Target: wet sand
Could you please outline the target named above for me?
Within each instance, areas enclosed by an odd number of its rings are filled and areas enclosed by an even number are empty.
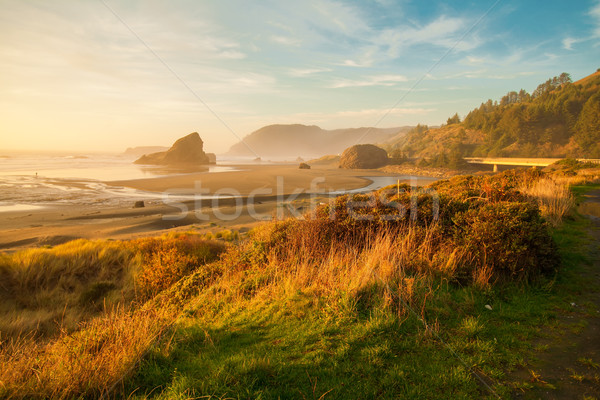
[[[245,165],[235,166],[240,170],[215,173],[197,173],[145,179],[114,181],[109,183],[151,192],[190,193],[197,192],[199,188],[205,189],[208,195],[219,192],[223,193],[236,192],[243,196],[246,196],[259,191],[266,193],[270,190],[272,194],[276,194],[279,186],[283,186],[283,193],[291,193],[299,189],[306,191],[313,188],[320,191],[361,188],[370,182],[363,176],[387,176],[391,174],[375,170],[348,170],[331,167],[312,168],[307,170],[301,169],[295,164],[291,165]]]
[[[9,251],[25,248],[60,244],[77,238],[98,239],[129,239],[138,237],[159,235],[166,232],[195,230],[202,232],[216,232],[226,229],[233,229],[244,232],[267,220],[299,215],[310,210],[313,205],[328,201],[329,194],[314,195],[309,192],[321,192],[357,189],[367,186],[371,181],[364,177],[394,176],[394,174],[373,170],[344,170],[333,167],[321,167],[302,171],[295,165],[241,165],[239,171],[212,173],[194,173],[155,178],[105,182],[109,185],[126,187],[146,191],[140,199],[145,201],[145,208],[133,208],[134,198],[129,197],[117,207],[95,204],[51,204],[42,208],[7,211],[0,213],[0,250]],[[200,188],[207,190],[202,196],[240,194],[237,198],[197,199],[188,196],[198,192]],[[187,195],[187,198],[169,197],[173,194]],[[154,196],[148,196],[148,192],[153,192]],[[170,194],[164,198],[163,192]]]

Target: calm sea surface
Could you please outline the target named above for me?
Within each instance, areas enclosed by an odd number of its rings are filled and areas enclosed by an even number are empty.
[[[149,193],[103,183],[118,180],[150,178],[180,174],[185,172],[174,170],[169,170],[159,167],[137,165],[133,163],[135,158],[119,156],[93,155],[0,155],[0,212],[33,209],[43,206],[61,204],[79,204],[120,205],[133,199],[148,198],[159,198],[155,193]],[[225,164],[243,163],[247,160],[222,159],[223,165],[208,166],[200,171],[212,173],[237,170],[233,166]]]
[[[162,202],[162,194],[147,192],[105,183],[111,181],[150,178],[178,175],[189,173],[161,167],[134,165],[135,158],[120,156],[92,155],[14,155],[6,156],[0,154],[0,212],[33,210],[52,205],[67,205],[71,204],[109,206],[131,206],[132,201],[143,199],[152,202]],[[205,167],[201,172],[215,173],[239,170],[239,165],[255,163],[251,158],[233,158],[217,157],[217,165]],[[330,192],[333,195],[371,191],[396,183],[398,179],[409,181],[410,177],[399,176],[389,177],[379,177],[364,176],[373,182],[362,188],[346,191]],[[423,185],[429,178],[419,177],[419,185]],[[182,194],[181,199],[190,197]],[[271,162],[260,162],[267,165]]]

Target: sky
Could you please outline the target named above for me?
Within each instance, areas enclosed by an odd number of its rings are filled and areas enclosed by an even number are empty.
[[[412,1],[404,0],[345,1],[231,0],[210,1],[60,0],[0,0],[0,150],[58,150],[88,152],[120,152],[131,146],[167,145],[190,132],[199,131],[207,151],[222,153],[246,135],[265,125],[296,123],[319,126],[326,129],[369,126],[386,127],[424,124],[439,125],[456,112],[462,117],[488,99],[498,99],[511,90],[533,91],[539,83],[567,71],[575,81],[596,71],[600,66],[600,0],[547,0]]]

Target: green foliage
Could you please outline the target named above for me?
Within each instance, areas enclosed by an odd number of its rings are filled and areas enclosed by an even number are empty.
[[[579,161],[575,159],[570,158],[566,158],[556,162],[548,167],[549,170],[558,171],[562,172],[564,174],[568,175],[570,174],[575,175],[577,171],[584,169],[597,168],[598,164],[591,162],[585,162]]]
[[[575,127],[575,139],[581,147],[587,149],[587,153],[594,158],[600,158],[600,93],[596,93],[587,100],[580,114]]]
[[[50,249],[43,248],[20,251],[12,254],[0,254],[0,296],[3,306],[0,310],[0,330],[3,338],[33,333],[38,335],[52,337],[60,328],[68,332],[78,329],[80,323],[94,317],[105,308],[109,309],[145,300],[170,287],[180,279],[202,266],[217,259],[226,247],[222,242],[209,241],[198,235],[172,235],[157,238],[139,239],[127,242],[119,241],[92,241],[80,239],[63,244]]]
[[[399,148],[395,148],[389,151],[388,150],[389,163],[397,165],[402,164],[409,161],[409,158],[407,153]]]
[[[408,134],[421,134],[429,130],[429,127],[425,124],[417,124],[417,126],[416,126],[409,131]]]
[[[447,125],[456,124],[460,123],[461,121],[460,117],[459,117],[458,113],[455,113],[453,116],[447,119]]]
[[[548,231],[546,222],[542,218],[537,208],[533,204],[517,202],[500,202],[486,204],[479,208],[460,213],[454,217],[455,228],[455,236],[457,243],[465,247],[470,254],[474,256],[477,261],[476,268],[491,268],[495,276],[501,276],[511,279],[526,279],[554,271],[558,265],[558,260],[556,254],[556,247]]]
[[[422,167],[434,167],[447,168],[457,170],[463,169],[469,166],[463,157],[461,151],[456,147],[448,152],[443,152],[429,159],[424,158],[420,160],[418,165]]]
[[[394,185],[370,194],[345,195],[317,208],[312,217],[306,220],[289,220],[264,227],[251,235],[251,245],[246,246],[241,259],[245,265],[256,267],[272,258],[289,260],[295,257],[318,259],[326,258],[332,248],[341,243],[359,250],[364,248],[381,232],[391,230],[400,237],[411,229],[413,234],[420,234],[418,229],[439,225],[439,230],[431,230],[432,250],[441,259],[446,257],[443,253],[449,247],[471,256],[460,260],[460,274],[455,279],[468,283],[482,270],[487,270],[493,278],[507,280],[530,280],[555,270],[558,266],[556,252],[545,221],[541,216],[536,204],[532,204],[517,188],[525,182],[531,182],[542,177],[543,172],[535,170],[512,171],[492,176],[464,176],[434,183],[429,191],[404,185],[398,188]]]
[[[600,133],[599,123],[600,107],[599,103],[600,75],[594,74],[576,83],[572,82],[569,74],[563,73],[539,85],[531,95],[523,89],[509,92],[498,101],[488,100],[467,114],[462,123],[457,113],[446,120],[447,124],[441,128],[429,130],[426,126],[419,125],[390,147],[398,149],[410,157],[417,158],[428,157],[421,165],[426,166],[436,165],[447,166],[451,154],[456,148],[462,157],[472,156],[479,157],[565,157],[596,158],[600,157]]]
[[[531,157],[556,156],[553,149],[567,144],[572,137],[580,145],[573,155],[592,157],[598,156],[598,117],[599,113],[598,96],[598,88],[600,77],[595,77],[587,85],[576,85],[572,83],[569,75],[564,73],[538,86],[530,97],[523,89],[519,92],[510,92],[501,99],[500,103],[489,100],[469,113],[463,122],[465,127],[482,131],[486,134],[485,143],[474,154],[485,156],[518,156]],[[505,150],[513,144],[518,150]]]

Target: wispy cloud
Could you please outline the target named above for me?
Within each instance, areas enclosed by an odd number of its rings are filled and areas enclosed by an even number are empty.
[[[584,37],[575,38],[571,37],[567,37],[562,40],[563,49],[568,50],[573,50],[573,45],[579,43],[585,42],[589,40],[594,39],[600,38],[600,0],[598,0],[596,4],[589,9],[587,16],[591,17],[593,28],[591,35]]]
[[[592,17],[595,25],[594,34],[595,37],[600,37],[600,0],[599,2],[598,0],[596,5],[592,7],[588,13],[588,15]]]
[[[344,66],[347,67],[362,68],[371,67],[373,64],[374,60],[371,58],[363,55],[361,60],[356,60],[348,59],[344,60],[340,63],[336,63],[336,65]]]
[[[300,69],[294,68],[289,70],[289,75],[295,77],[303,77],[320,73],[333,71],[332,70],[331,68],[320,67],[316,67],[318,68],[310,68]]]
[[[403,25],[378,31],[371,31],[372,35],[367,39],[369,43],[361,48],[361,52],[371,54],[370,59],[382,59],[389,60],[396,59],[407,54],[416,46],[429,46],[448,49],[456,46],[455,51],[461,52],[474,49],[483,43],[477,35],[473,35],[467,40],[457,42],[460,36],[468,26],[470,21],[466,18],[450,17],[442,14],[434,20],[424,25],[415,27]],[[368,66],[368,63],[362,63]]]
[[[470,56],[465,57],[464,62],[464,63],[472,65],[476,65],[483,64],[487,62],[485,58],[472,56],[468,55]]]
[[[275,35],[274,35],[270,38],[272,42],[273,42],[287,46],[297,46],[301,44],[301,40],[291,37],[287,36]]]
[[[409,79],[402,75],[374,75],[376,76],[371,76],[358,80],[350,80],[348,79],[335,81],[328,86],[330,88],[339,88],[356,87],[379,86],[393,86],[401,82],[405,82]]]
[[[575,44],[581,41],[581,39],[576,39],[569,37],[562,39],[562,44],[564,49],[569,50],[573,50],[573,44]]]
[[[465,18],[451,17],[445,15],[441,15],[431,22],[420,27],[414,28],[401,27],[396,29],[383,31],[378,39],[380,44],[388,47],[388,55],[393,56],[398,56],[412,46],[426,44],[443,48],[451,48],[456,44],[460,34],[464,32],[468,26],[469,21]],[[470,40],[461,41],[456,47],[456,51],[463,51],[473,49],[479,45],[481,41],[476,37],[471,37]]]
[[[385,113],[396,115],[424,115],[435,110],[431,108],[393,108],[389,109],[368,109],[353,111],[341,111],[334,114],[335,116],[346,117],[363,117],[367,116],[372,117],[379,116]]]
[[[372,32],[372,29],[367,22],[365,17],[362,12],[358,7],[354,7],[346,3],[327,0],[324,0],[313,3],[313,7],[324,20],[329,21],[330,30],[331,29],[339,34],[352,37],[356,36],[360,36],[366,33]]]

